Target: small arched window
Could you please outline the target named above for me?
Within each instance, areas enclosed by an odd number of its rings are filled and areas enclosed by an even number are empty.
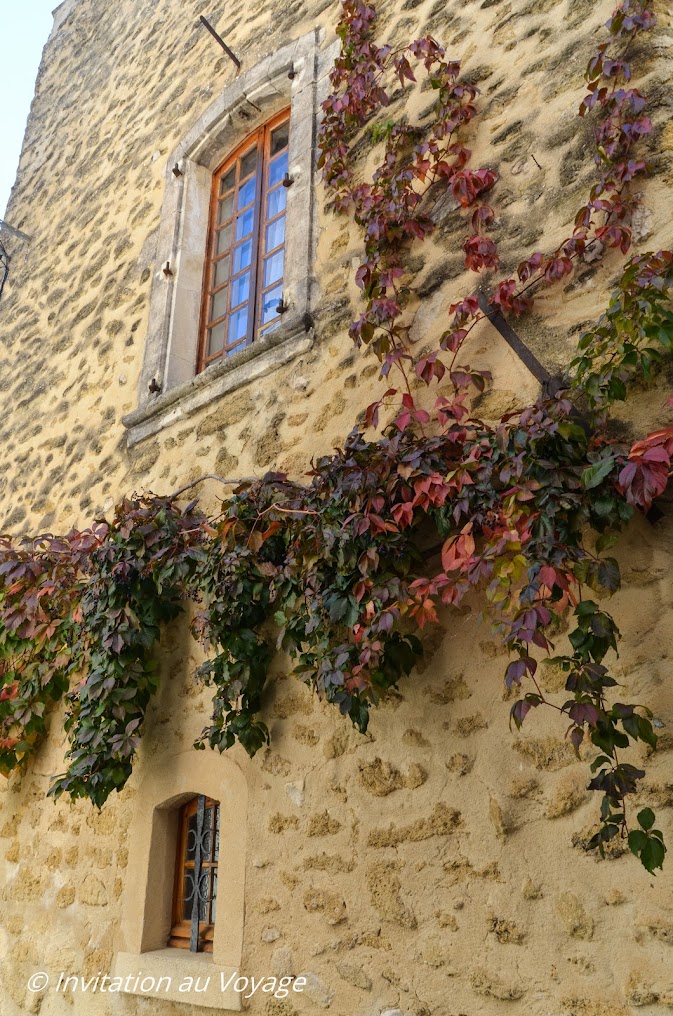
[[[179,815],[172,925],[168,946],[195,951],[212,952],[216,911],[220,833],[220,811],[219,802],[199,794],[181,807]]]
[[[286,109],[261,126],[240,145],[214,173],[200,326],[199,371],[269,333],[279,324],[283,308],[283,290],[290,112]]]

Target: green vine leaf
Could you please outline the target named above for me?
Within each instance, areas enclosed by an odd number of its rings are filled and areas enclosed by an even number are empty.
[[[613,454],[602,459],[584,470],[581,477],[583,486],[587,490],[593,489],[601,484],[605,478],[609,476],[614,469],[616,458]]]
[[[650,874],[654,874],[657,869],[662,869],[666,851],[662,833],[658,830],[653,829],[656,818],[654,812],[648,807],[638,813],[637,819],[641,828],[629,832],[628,837],[629,847],[633,854],[638,857],[645,868]]]

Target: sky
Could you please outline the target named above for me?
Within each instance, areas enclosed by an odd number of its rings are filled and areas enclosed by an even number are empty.
[[[35,81],[42,51],[52,27],[51,11],[57,7],[60,0],[0,0],[0,71],[3,83],[0,111],[0,218],[3,218],[12,185],[15,179],[26,122],[34,92]]]

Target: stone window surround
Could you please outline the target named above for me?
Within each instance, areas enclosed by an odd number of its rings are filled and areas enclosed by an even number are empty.
[[[115,954],[111,974],[129,984],[128,993],[236,1011],[241,1010],[241,996],[230,988],[224,994],[221,989],[235,971],[240,972],[243,938],[247,797],[247,785],[244,775],[233,759],[211,752],[195,752],[193,748],[143,766],[143,778],[134,800],[134,817],[128,834],[129,858],[122,900],[122,919],[115,941]],[[193,953],[165,946],[171,929],[179,810],[184,802],[200,792],[220,802],[220,853],[228,860],[221,874],[221,890],[214,930],[213,953]],[[169,978],[171,983],[168,991],[161,988],[157,996],[135,987],[138,973],[147,978]],[[188,976],[210,981],[206,992],[178,992],[178,985]]]
[[[130,447],[241,386],[308,352],[313,342],[311,308],[317,295],[312,271],[316,247],[314,150],[320,103],[329,90],[328,74],[340,46],[338,41],[320,52],[321,31],[316,29],[281,48],[233,80],[193,126],[167,160],[165,189],[157,244],[157,263],[151,285],[148,329],[138,393],[138,408],[123,418]],[[289,172],[293,182],[287,193],[287,219],[284,300],[289,306],[279,325],[271,334],[195,375],[212,173],[249,132],[290,104]],[[162,387],[159,395],[148,391],[153,378]],[[168,261],[173,274],[166,276],[162,269]],[[176,177],[172,169],[177,165],[182,175]]]

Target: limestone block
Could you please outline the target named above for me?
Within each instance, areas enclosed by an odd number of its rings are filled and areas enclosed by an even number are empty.
[[[108,902],[108,896],[106,888],[100,879],[91,874],[87,874],[84,879],[79,889],[79,901],[90,906],[105,906]]]
[[[291,802],[300,808],[304,803],[304,793],[305,783],[304,779],[293,781],[294,782],[287,783],[285,787],[287,795]]]
[[[576,895],[570,892],[565,892],[559,896],[556,906],[557,911],[567,932],[571,937],[589,940],[593,938],[594,928],[594,922]]]
[[[299,976],[306,979],[306,984],[303,992],[314,1002],[323,1008],[329,1008],[335,996],[335,992],[318,977],[315,973],[309,971],[307,972],[302,972]]]
[[[273,975],[277,977],[282,977],[295,976],[295,964],[293,954],[290,948],[285,945],[273,951],[271,965]]]
[[[363,990],[371,991],[372,985],[372,980],[362,966],[341,961],[336,964],[337,971],[342,978],[350,984]]]

